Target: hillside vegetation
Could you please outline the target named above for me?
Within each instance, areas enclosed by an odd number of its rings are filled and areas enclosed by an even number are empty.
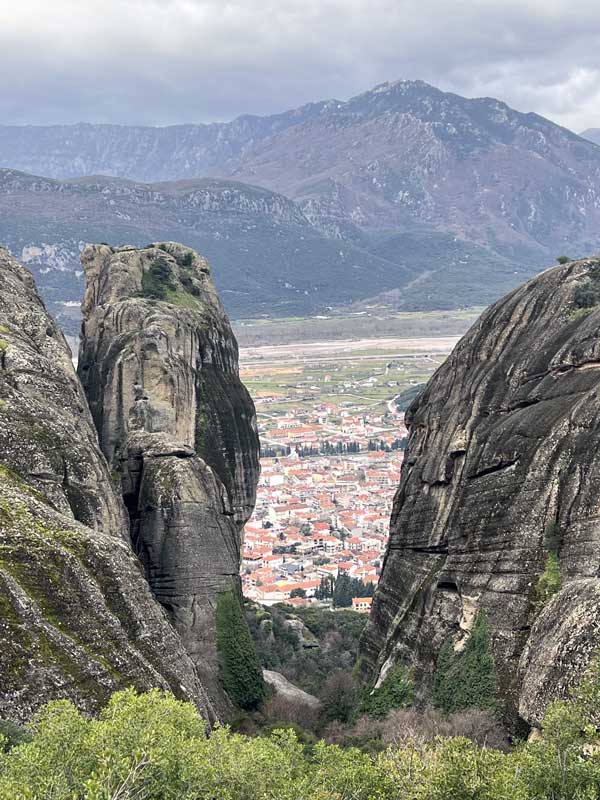
[[[219,727],[207,738],[205,724],[192,705],[155,690],[142,696],[130,690],[115,694],[98,719],[86,719],[68,701],[56,701],[43,708],[26,732],[26,740],[13,745],[5,736],[2,741],[5,752],[0,757],[0,799],[5,800],[141,799],[148,800],[393,800],[596,800],[600,793],[600,763],[596,727],[598,703],[600,699],[600,673],[597,664],[569,701],[551,704],[543,722],[543,737],[507,752],[476,744],[462,737],[438,737],[430,741],[414,739],[372,755],[353,748],[345,749],[322,741],[303,745],[293,731],[280,729],[264,737],[250,738]]]

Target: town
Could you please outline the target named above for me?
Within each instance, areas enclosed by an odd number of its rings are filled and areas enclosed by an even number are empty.
[[[241,576],[245,596],[266,606],[283,602],[296,606],[319,603],[368,612],[381,570],[387,540],[390,511],[399,480],[408,432],[404,423],[404,409],[445,356],[454,340],[425,339],[342,341],[300,346],[252,348],[241,351],[241,373],[255,400],[261,443],[261,473],[255,512],[245,529]]]

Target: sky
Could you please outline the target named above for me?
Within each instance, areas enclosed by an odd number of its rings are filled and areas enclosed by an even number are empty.
[[[315,0],[37,0],[0,0],[0,124],[48,124],[82,122],[159,125],[230,120],[243,113],[269,114],[327,98],[346,99],[387,80],[419,79],[468,97],[493,96],[521,111],[535,111],[577,131],[600,126],[600,3],[596,0]]]

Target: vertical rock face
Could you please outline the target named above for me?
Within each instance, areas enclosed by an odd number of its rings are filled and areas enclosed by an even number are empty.
[[[215,716],[192,662],[162,608],[153,597],[129,543],[127,511],[114,489],[80,384],[72,366],[70,350],[37,296],[31,275],[4,250],[0,251],[0,716],[26,721],[37,707],[50,699],[68,697],[84,710],[96,711],[115,690],[132,685],[143,691],[157,685],[195,703],[208,718]]]
[[[139,249],[128,247],[88,246],[81,255],[86,275],[83,333],[78,368],[105,456],[115,479],[119,478],[131,523],[131,540],[144,565],[153,593],[167,610],[209,690],[224,703],[217,685],[214,612],[217,592],[231,585],[239,586],[241,531],[253,508],[258,475],[258,441],[253,403],[238,377],[236,342],[211,280],[207,262],[191,250],[172,242]]]
[[[0,371],[2,381],[2,398],[0,402],[0,454],[3,464],[23,477],[31,487],[41,493],[55,509],[94,529],[127,537],[127,519],[121,500],[114,494],[105,460],[97,447],[97,439],[82,388],[73,369],[70,352],[62,335],[41,304],[31,274],[4,250],[0,249]]]
[[[409,411],[410,440],[392,515],[389,546],[372,614],[361,644],[363,672],[367,678],[380,681],[391,664],[401,661],[413,667],[419,697],[428,698],[441,645],[451,636],[457,649],[464,643],[478,611],[483,610],[490,624],[500,697],[514,720],[518,714],[532,725],[538,722],[548,701],[563,694],[579,678],[599,640],[600,544],[600,309],[577,313],[573,293],[597,280],[599,261],[585,260],[549,270],[494,305],[465,336]],[[550,552],[556,554],[563,588],[550,599],[540,597],[540,582]]]

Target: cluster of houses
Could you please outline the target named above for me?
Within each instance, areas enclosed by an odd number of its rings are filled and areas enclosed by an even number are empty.
[[[316,410],[318,418],[300,423],[290,414],[270,419],[261,432],[262,442],[283,444],[277,455],[261,458],[262,469],[255,512],[245,529],[241,575],[245,596],[266,605],[282,602],[294,605],[330,602],[323,587],[331,586],[342,572],[361,581],[367,587],[378,582],[387,540],[390,510],[399,479],[403,450],[390,447],[405,431],[401,420],[385,426],[363,418],[332,429]],[[352,606],[357,611],[368,613],[372,598],[368,596],[353,597]],[[323,452],[323,441],[328,441],[327,453]]]

